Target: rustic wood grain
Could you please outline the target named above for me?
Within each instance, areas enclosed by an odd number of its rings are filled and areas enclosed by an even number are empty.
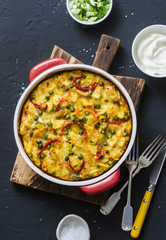
[[[52,183],[46,180],[34,172],[27,164],[22,157],[20,153],[18,153],[13,169],[10,179],[12,182],[28,187],[44,191],[58,194],[89,202],[94,204],[101,205],[105,203],[111,191],[107,191],[97,195],[93,196],[89,196],[84,193],[77,187],[73,187],[63,186],[58,184]],[[111,64],[119,46],[120,40],[102,34],[98,48],[96,57],[94,61],[93,65],[103,69],[103,70],[107,70]],[[137,110],[145,83],[144,79],[135,78],[131,77],[117,76],[113,76],[122,83],[129,93],[131,97]],[[78,64],[82,62],[75,58],[65,51],[57,46],[55,45],[50,58],[57,57],[61,57],[69,63],[74,63]],[[103,56],[100,58],[101,54]],[[102,60],[100,63],[100,59]]]
[[[120,40],[116,38],[103,34],[101,37],[97,51],[93,64],[93,66],[100,68],[106,71],[109,71],[110,67],[115,56],[119,48],[120,44]]]

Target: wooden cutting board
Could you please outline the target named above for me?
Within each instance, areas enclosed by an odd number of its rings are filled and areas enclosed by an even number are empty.
[[[34,172],[27,164],[22,157],[20,153],[18,153],[12,172],[10,179],[10,181],[28,187],[52,193],[70,197],[92,203],[99,205],[104,205],[109,196],[110,190],[97,195],[89,196],[82,192],[79,187],[75,187],[63,186],[58,184],[52,183],[46,180]],[[94,61],[93,65],[106,71],[108,71],[115,56],[120,44],[120,40],[103,34],[101,37],[100,41]],[[130,95],[133,101],[135,108],[137,109],[139,104],[144,87],[145,83],[144,79],[130,77],[120,76],[114,76],[117,80],[121,82],[126,89]],[[62,49],[55,45],[51,55],[51,58],[57,57],[61,57],[71,64],[77,64],[81,63],[81,62]]]

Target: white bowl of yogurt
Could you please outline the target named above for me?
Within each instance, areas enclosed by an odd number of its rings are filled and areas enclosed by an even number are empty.
[[[152,77],[159,78],[161,78],[166,77],[166,25],[152,25],[145,28],[137,34],[133,42],[132,47],[132,56],[135,63],[138,68],[144,73]]]

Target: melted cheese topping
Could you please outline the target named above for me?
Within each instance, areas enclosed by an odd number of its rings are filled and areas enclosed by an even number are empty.
[[[88,72],[77,70],[61,73],[41,82],[31,94],[25,103],[20,120],[19,133],[21,135],[24,148],[30,159],[40,168],[46,173],[58,178],[65,180],[84,180],[98,176],[109,169],[120,159],[127,147],[131,132],[131,120],[129,107],[119,90],[109,81],[98,75]]]

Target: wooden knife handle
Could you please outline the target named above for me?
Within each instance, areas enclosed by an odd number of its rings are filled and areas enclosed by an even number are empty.
[[[103,34],[101,37],[97,51],[96,56],[93,63],[93,66],[97,67],[108,72],[114,58],[120,45],[120,40],[116,38]]]

